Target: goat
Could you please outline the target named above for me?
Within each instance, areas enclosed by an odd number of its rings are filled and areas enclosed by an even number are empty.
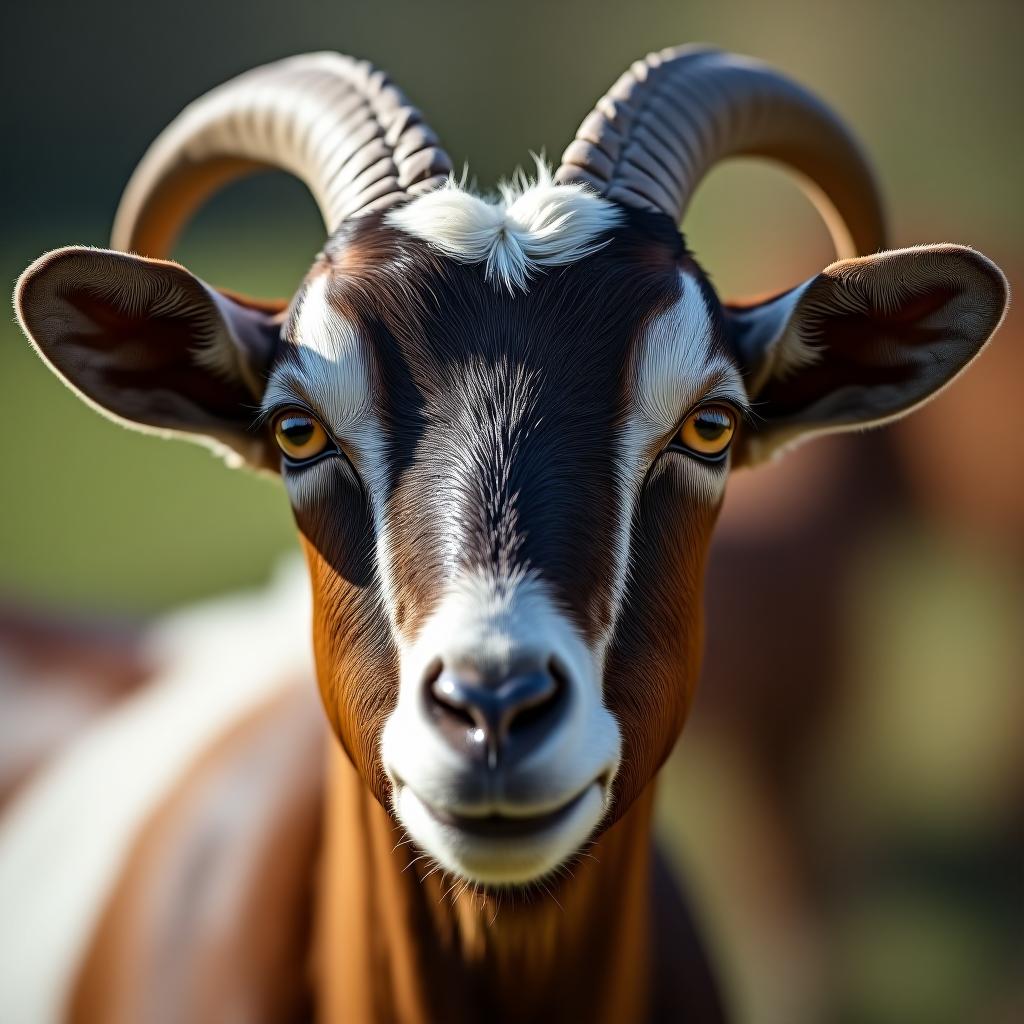
[[[635,62],[584,121],[556,171],[516,178],[491,199],[469,192],[419,113],[380,70],[332,53],[298,56],[246,73],[190,105],[155,142],[129,183],[114,224],[112,250],[66,247],[39,258],[20,278],[14,298],[22,327],[44,360],[92,406],[135,429],[202,440],[238,463],[280,474],[293,507],[313,589],[313,643],[321,701],[333,734],[316,916],[316,1009],[321,1020],[720,1020],[725,1012],[684,908],[650,849],[654,779],[687,719],[700,666],[704,559],[730,469],[757,463],[808,437],[884,423],[910,412],[958,376],[998,328],[1009,296],[1003,273],[976,250],[947,243],[887,251],[880,198],[867,158],[836,115],[805,88],[759,62],[700,47],[681,47]],[[757,304],[723,304],[679,231],[697,184],[724,157],[770,157],[799,173],[829,226],[840,259],[796,288]],[[291,303],[268,304],[218,290],[165,259],[186,219],[209,194],[241,173],[283,167],[307,183],[323,215],[328,238]]]

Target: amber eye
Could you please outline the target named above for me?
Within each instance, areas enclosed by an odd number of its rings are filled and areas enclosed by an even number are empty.
[[[325,452],[330,446],[330,441],[324,429],[316,419],[308,414],[296,410],[292,410],[281,414],[276,419],[274,425],[275,437],[280,448],[289,459],[298,462],[309,460]]]
[[[736,427],[736,416],[730,409],[721,405],[709,405],[697,409],[688,416],[677,435],[677,442],[691,452],[708,459],[713,459],[724,455],[733,437]]]

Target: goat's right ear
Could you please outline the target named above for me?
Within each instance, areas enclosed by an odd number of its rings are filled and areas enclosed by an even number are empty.
[[[278,465],[262,434],[250,430],[279,337],[285,303],[263,304],[218,292],[175,263],[86,247],[70,247],[50,252],[31,265],[19,278],[14,301],[20,324],[46,363],[87,402],[125,425],[152,432],[180,434],[212,445],[232,461],[268,468]]]
[[[985,346],[1004,316],[1009,296],[1007,281],[997,266],[980,253],[963,246],[944,244],[901,249],[838,261],[796,289],[752,307],[726,307],[726,329],[741,364],[756,420],[734,449],[733,466],[756,463],[809,436],[853,430],[892,421],[921,406],[954,379]]]

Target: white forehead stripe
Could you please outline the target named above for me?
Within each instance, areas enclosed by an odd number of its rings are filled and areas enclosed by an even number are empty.
[[[346,428],[356,427],[365,419],[370,407],[370,388],[364,346],[355,327],[337,312],[328,299],[329,276],[325,274],[314,279],[306,288],[298,315],[293,325],[296,359],[284,361],[268,382],[262,404],[266,410],[297,399],[290,385],[294,379],[316,404],[336,432],[344,432]]]
[[[744,410],[749,402],[737,367],[715,350],[712,341],[712,320],[699,285],[691,275],[681,274],[679,300],[653,320],[639,340],[633,371],[633,408],[622,433],[616,459],[621,511],[615,541],[608,554],[608,574],[613,596],[613,625],[618,620],[629,580],[633,517],[646,474],[653,442],[664,442],[682,418],[698,401],[716,399],[729,401]],[[679,464],[694,492],[709,502],[720,498],[726,475],[695,462]]]
[[[681,296],[673,306],[654,319],[642,338],[634,373],[636,422],[641,434],[653,439],[671,431],[685,412],[701,398],[727,400],[744,410],[749,404],[740,372],[732,361],[716,351],[712,343],[712,321],[699,285],[691,275],[681,274]]]
[[[384,514],[387,473],[385,432],[373,404],[372,385],[365,342],[354,325],[339,313],[328,297],[329,277],[325,274],[314,279],[306,289],[293,329],[296,358],[285,362],[270,378],[262,404],[265,411],[296,401],[296,387],[309,396],[329,431],[356,457],[359,472],[369,494],[376,529],[380,584],[387,609],[394,625],[395,604],[388,525]],[[329,475],[345,463],[332,458],[296,472],[284,473],[284,480],[294,506],[311,506],[328,498]]]
[[[597,239],[622,221],[619,207],[595,194],[582,184],[555,184],[545,163],[537,161],[537,180],[530,182],[521,171],[508,183],[501,184],[498,196],[487,200],[468,191],[452,177],[443,188],[428,192],[387,213],[386,222],[430,243],[446,255],[465,263],[485,263],[485,277],[510,289],[526,290],[530,276],[541,268],[568,264],[593,253],[603,244]]]

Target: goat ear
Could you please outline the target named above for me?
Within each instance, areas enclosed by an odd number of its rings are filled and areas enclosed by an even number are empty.
[[[896,419],[927,401],[961,372],[998,328],[1008,303],[1008,284],[998,267],[973,249],[952,245],[933,245],[880,253],[876,255],[839,261],[792,291],[748,308],[725,307],[727,330],[740,359],[755,412],[755,426],[747,432],[734,457],[737,464],[760,462],[781,448],[816,434],[855,429]]]
[[[85,247],[68,247],[42,256],[21,275],[15,293],[15,305],[21,326],[47,364],[87,402],[125,425],[152,432],[181,434],[211,445],[234,462],[266,467],[276,465],[261,435],[249,430],[277,342],[285,303],[263,304],[218,292],[175,263]]]

